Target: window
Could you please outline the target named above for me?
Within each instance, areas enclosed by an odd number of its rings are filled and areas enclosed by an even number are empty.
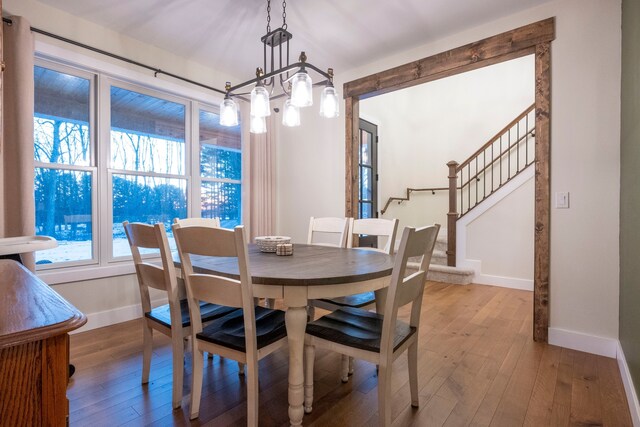
[[[73,74],[37,66],[34,70],[35,82],[34,136],[35,174],[35,208],[36,234],[52,236],[57,239],[59,247],[53,249],[36,252],[36,263],[42,264],[93,260],[95,258],[93,209],[94,203],[95,171],[93,153],[92,118],[93,114],[92,107],[93,78],[89,75]]]
[[[164,223],[171,245],[175,248],[171,227],[174,218],[191,216],[220,217],[223,226],[232,227],[242,222],[242,148],[240,127],[226,128],[219,126],[219,116],[214,108],[192,100],[116,80],[99,73],[90,73],[38,59],[35,69],[35,105],[34,120],[36,233],[55,237],[58,241],[58,248],[35,253],[39,269],[94,264],[103,266],[131,257],[122,222]]]
[[[183,218],[187,216],[187,186],[185,150],[185,105],[115,86],[110,87],[110,167],[112,206],[112,257],[130,255],[130,248],[122,225],[122,221],[150,223],[163,223],[167,232],[172,249],[175,249],[171,225],[174,218]]]
[[[220,217],[222,227],[231,228],[241,223],[241,191],[242,159],[240,125],[232,128],[219,126],[219,114],[201,109],[199,116],[200,164],[201,186],[201,216],[207,218]]]

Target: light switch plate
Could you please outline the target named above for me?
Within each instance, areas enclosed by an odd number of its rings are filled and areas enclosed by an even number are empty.
[[[568,209],[569,207],[569,192],[556,192],[555,195],[555,208],[560,209]]]

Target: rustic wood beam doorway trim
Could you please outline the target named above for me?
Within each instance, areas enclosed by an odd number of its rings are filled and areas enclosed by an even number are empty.
[[[345,216],[352,217],[357,215],[358,185],[358,138],[359,100],[414,86],[535,53],[535,82],[536,130],[534,250],[534,314],[533,339],[539,342],[548,342],[549,312],[550,234],[550,106],[551,94],[550,79],[551,73],[550,44],[555,38],[555,18],[552,17],[466,45],[345,83],[343,89],[345,100]]]

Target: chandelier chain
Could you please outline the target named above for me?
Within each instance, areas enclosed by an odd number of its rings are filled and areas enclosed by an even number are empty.
[[[271,4],[271,0],[267,0],[267,32],[268,34],[271,30],[270,24],[271,16],[270,18],[271,7],[270,2]]]
[[[286,0],[283,0],[282,8],[282,15],[283,23],[282,28],[286,30],[287,29],[286,16]]]

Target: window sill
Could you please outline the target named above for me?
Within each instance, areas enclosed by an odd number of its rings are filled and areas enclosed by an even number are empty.
[[[133,274],[135,273],[135,268],[132,261],[115,263],[110,265],[102,266],[89,265],[85,266],[61,268],[57,269],[36,271],[37,276],[47,284],[52,285],[90,280],[111,277]]]

